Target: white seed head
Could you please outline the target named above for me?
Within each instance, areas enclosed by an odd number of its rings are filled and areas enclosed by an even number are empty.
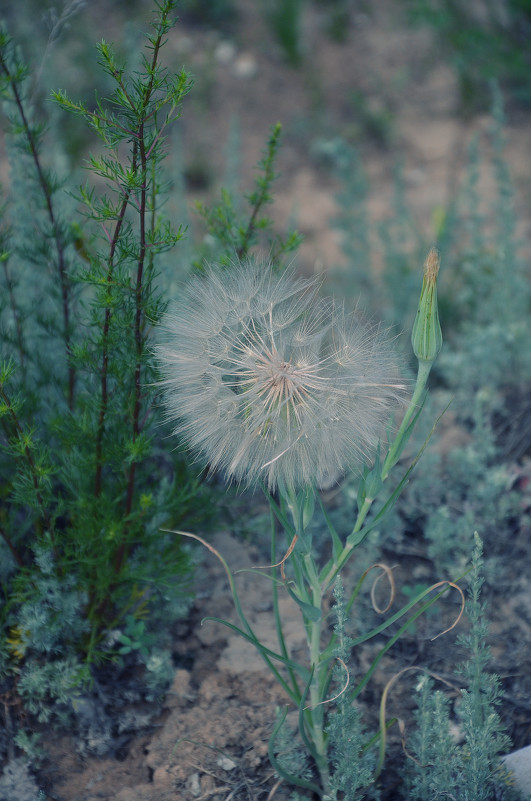
[[[222,470],[228,479],[250,485],[260,479],[272,490],[280,483],[293,487],[318,484],[364,462],[372,456],[391,408],[403,399],[405,386],[399,379],[398,362],[389,342],[376,326],[368,326],[330,301],[318,300],[318,283],[314,280],[296,278],[290,271],[278,275],[267,262],[247,261],[225,269],[212,267],[193,277],[164,319],[165,342],[156,349],[164,381],[165,405],[176,434],[214,470]]]

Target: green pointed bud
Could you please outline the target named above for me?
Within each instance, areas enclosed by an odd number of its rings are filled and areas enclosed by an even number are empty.
[[[420,299],[411,337],[412,346],[416,357],[421,362],[433,363],[441,350],[443,339],[439,321],[437,297],[437,277],[440,265],[440,258],[437,250],[433,247],[429,252],[424,265],[424,275]]]

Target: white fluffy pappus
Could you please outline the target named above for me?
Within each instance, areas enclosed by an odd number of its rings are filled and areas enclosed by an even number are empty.
[[[297,278],[290,270],[278,275],[269,263],[250,259],[227,268],[211,267],[191,279],[163,321],[164,343],[157,347],[167,414],[176,435],[214,471],[221,470],[229,480],[249,485],[261,480],[272,491],[280,484],[290,487],[321,484],[372,458],[392,408],[404,400],[406,385],[399,379],[399,361],[388,339],[377,326],[368,325],[331,301],[318,299],[319,281]]]

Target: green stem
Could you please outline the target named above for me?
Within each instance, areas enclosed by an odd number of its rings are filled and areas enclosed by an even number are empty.
[[[326,666],[321,660],[322,603],[323,599],[319,578],[315,563],[311,553],[307,553],[303,557],[304,572],[311,589],[312,604],[319,613],[316,620],[305,621],[305,625],[310,656],[310,669],[313,673],[310,689],[310,706],[308,712],[308,717],[311,737],[316,753],[316,761],[324,793],[326,794],[329,781],[329,771],[327,749],[327,740],[324,730],[324,710],[322,702],[323,681],[322,674]]]
[[[275,178],[274,167],[275,159],[279,144],[282,127],[280,123],[277,123],[273,126],[269,140],[266,154],[261,164],[263,171],[263,177],[259,178],[257,182],[258,189],[248,198],[253,204],[250,218],[246,229],[237,252],[238,259],[242,259],[247,256],[252,239],[257,227],[258,221],[258,216],[263,206],[271,202],[270,192],[271,186]]]
[[[382,483],[386,480],[390,471],[399,458],[410,432],[411,423],[421,404],[426,391],[426,385],[433,362],[419,360],[416,384],[412,397],[394,440],[389,450],[382,467],[381,476]],[[325,589],[329,587],[339,572],[350,558],[352,552],[357,546],[358,542],[351,543],[347,542],[342,550],[337,556],[326,576],[322,580],[321,586]],[[351,535],[361,531],[366,518],[375,499],[370,497],[366,497],[358,513]]]
[[[374,498],[367,497],[364,501],[360,510],[359,510],[355,525],[352,532],[353,533],[360,531],[362,527],[364,521],[372,505]]]
[[[412,418],[421,404],[426,388],[428,378],[433,362],[423,361],[419,360],[416,384],[412,397],[393,443],[390,448],[383,465],[381,476],[383,482],[387,478],[391,469],[397,462],[404,444],[403,440],[407,435],[409,426]]]
[[[277,567],[272,567],[272,582],[273,604],[275,624],[280,653],[287,661],[289,658],[282,627],[282,622],[278,600],[277,571]],[[272,508],[270,508],[271,538],[271,564],[276,565],[277,560],[276,533],[275,516]],[[288,671],[293,690],[293,697],[297,698],[301,698],[301,691],[294,670],[289,666]]]

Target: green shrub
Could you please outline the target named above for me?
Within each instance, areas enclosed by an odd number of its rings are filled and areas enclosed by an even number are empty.
[[[93,109],[56,91],[55,100],[63,112],[78,115],[99,141],[101,152],[88,160],[92,179],[74,195],[53,169],[53,142],[31,106],[28,69],[6,31],[0,35],[0,78],[6,116],[6,136],[12,181],[4,202],[1,234],[0,355],[0,530],[2,607],[0,652],[3,676],[18,675],[17,686],[30,711],[43,721],[68,710],[69,703],[103,660],[116,659],[135,625],[155,626],[159,614],[165,625],[188,608],[191,561],[179,541],[160,527],[200,514],[202,489],[178,451],[170,453],[160,447],[164,428],[158,406],[157,378],[151,356],[153,329],[165,308],[162,258],[184,235],[163,216],[165,187],[161,172],[167,130],[178,118],[191,81],[184,71],[173,76],[159,61],[171,23],[173,0],[162,0],[137,71],[129,73],[105,41],[98,46],[100,66],[115,88],[107,100],[98,100]],[[146,637],[132,648],[154,674],[152,641]],[[158,642],[164,641],[159,620]],[[112,632],[122,632],[115,643]]]

